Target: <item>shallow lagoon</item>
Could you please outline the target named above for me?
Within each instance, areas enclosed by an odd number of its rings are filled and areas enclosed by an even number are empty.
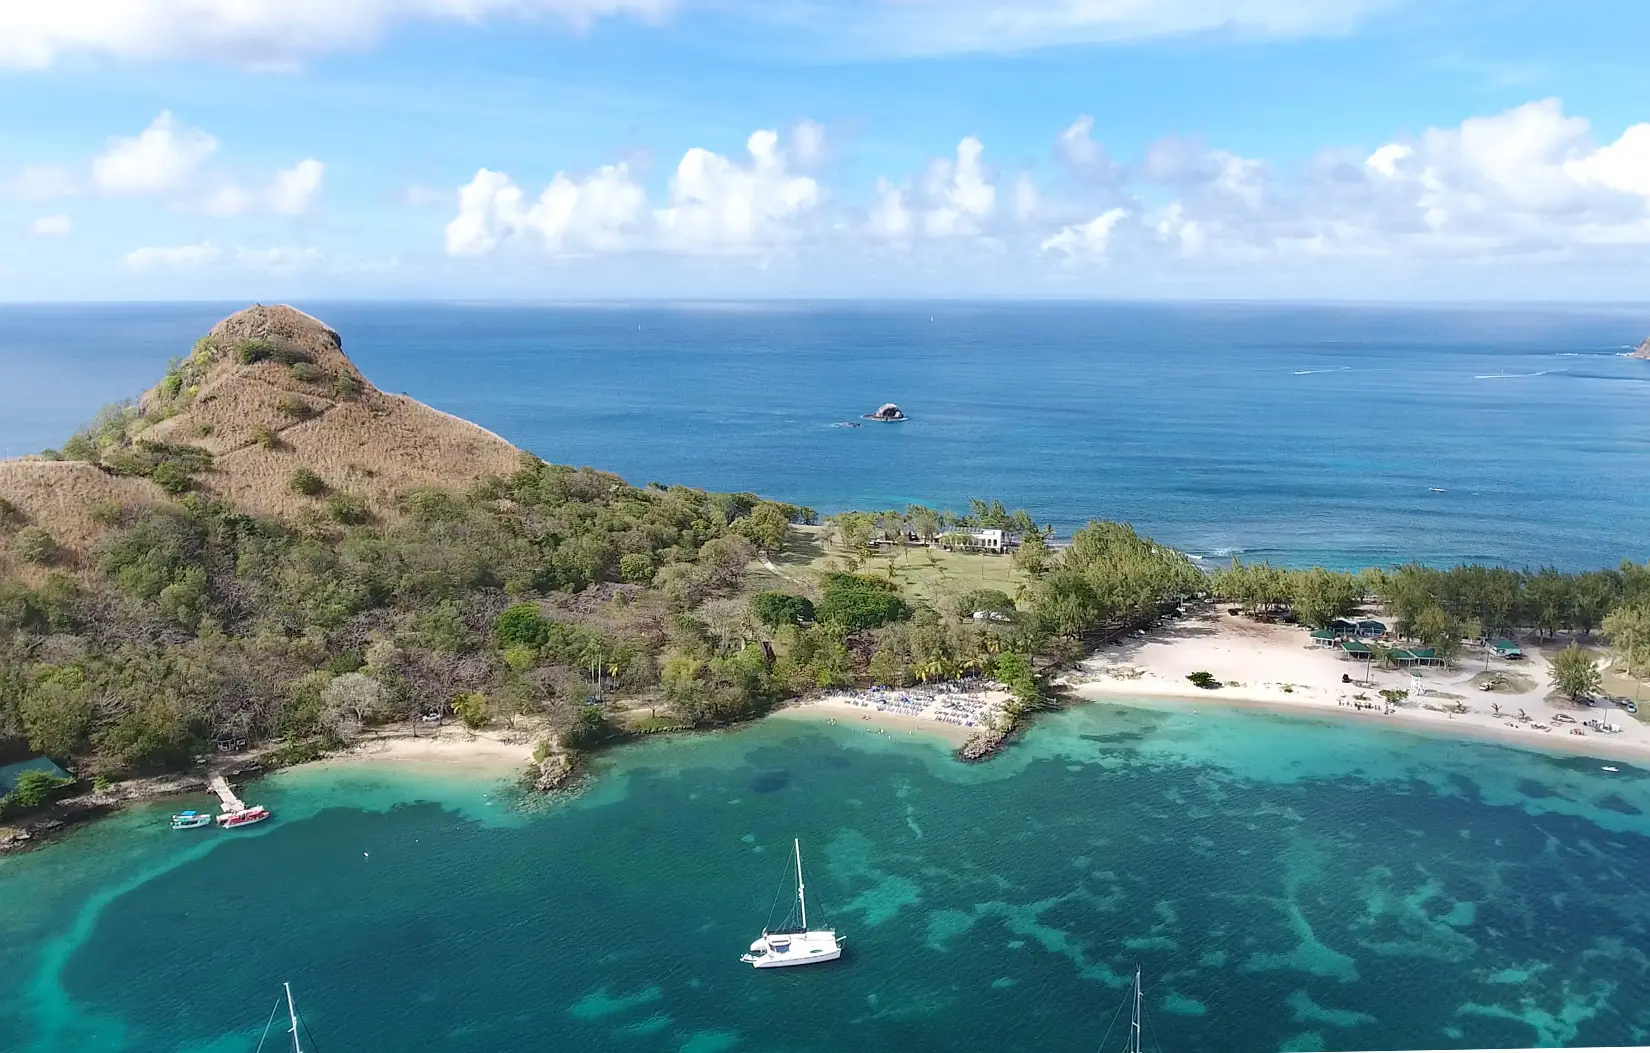
[[[240,833],[166,831],[163,807],[133,811],[0,868],[0,1050],[241,1050],[253,1048],[284,980],[291,980],[318,1049],[579,1050],[1093,1050],[1113,1018],[1134,962],[1145,970],[1150,1027],[1164,1048],[1238,1050],[1637,1044],[1650,1028],[1642,876],[1650,862],[1650,784],[1631,766],[1611,775],[1593,761],[1268,715],[1166,705],[1158,708],[1085,707],[1049,718],[997,762],[963,767],[931,739],[779,720],[735,733],[650,742],[610,757],[590,791],[572,803],[523,814],[507,787],[475,774],[339,765],[285,772],[253,788],[278,819]],[[845,960],[816,969],[757,972],[737,963],[784,881],[789,837],[803,838],[812,906],[846,935]]]

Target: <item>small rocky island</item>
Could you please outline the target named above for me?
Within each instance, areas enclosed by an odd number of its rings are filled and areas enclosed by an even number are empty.
[[[863,415],[865,419],[884,422],[891,422],[902,421],[907,419],[904,413],[895,403],[885,403],[874,412]]]
[[[1633,353],[1633,357],[1641,359],[1650,359],[1650,336],[1641,342]]]

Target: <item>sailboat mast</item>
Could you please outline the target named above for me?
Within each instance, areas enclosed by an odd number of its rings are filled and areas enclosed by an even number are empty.
[[[803,931],[808,930],[801,860],[800,859],[800,850],[799,839],[793,839],[796,863],[798,886],[798,897]]]
[[[1134,982],[1134,994],[1131,1019],[1131,1023],[1129,1053],[1141,1053],[1142,1048],[1141,1039],[1141,1008],[1142,998],[1141,975],[1138,965]]]
[[[298,1023],[295,1013],[294,1005],[289,983],[283,983],[289,1010],[289,1016],[294,1053],[303,1053],[300,1043]]]

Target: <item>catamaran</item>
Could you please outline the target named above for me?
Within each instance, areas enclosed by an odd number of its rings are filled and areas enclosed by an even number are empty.
[[[796,906],[783,927],[773,930],[764,928],[762,936],[751,944],[748,952],[741,957],[742,961],[758,969],[811,964],[839,959],[841,952],[841,942],[834,930],[810,930],[808,922],[799,839],[793,841],[797,886]],[[795,927],[790,926],[791,919],[799,915],[800,925]]]
[[[283,983],[285,1001],[289,1016],[291,1047],[293,1053],[304,1053],[299,1036],[300,1025],[295,1009],[290,983]],[[279,998],[273,1009],[257,1048],[261,1051],[281,1005]],[[311,1039],[313,1051],[313,1037]]]
[[[1143,1053],[1142,1036],[1142,1010],[1143,992],[1140,968],[1137,966],[1128,1000],[1131,1010],[1131,1018],[1122,1053]],[[1112,1028],[1110,1026],[1100,1046],[1102,1050],[1109,1048]],[[1117,1016],[1113,1017],[1112,1027],[1116,1026]],[[1119,1006],[1118,1014],[1123,1007]]]

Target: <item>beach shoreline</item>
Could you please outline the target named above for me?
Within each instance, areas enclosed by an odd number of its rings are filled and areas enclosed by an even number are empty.
[[[1650,764],[1650,727],[1616,707],[1586,708],[1554,696],[1547,686],[1546,656],[1538,649],[1519,663],[1474,652],[1452,669],[1432,668],[1419,673],[1371,668],[1343,657],[1334,649],[1314,645],[1303,628],[1257,622],[1208,609],[1191,614],[1143,636],[1128,637],[1083,659],[1062,681],[1074,697],[1093,704],[1171,704],[1182,708],[1214,707],[1347,722],[1371,721],[1393,730],[1570,755]],[[1198,670],[1210,673],[1221,686],[1210,690],[1197,689],[1187,677]],[[1584,726],[1589,720],[1606,720],[1622,729],[1610,735]],[[1481,691],[1477,686],[1487,677],[1499,677],[1504,689]],[[1395,703],[1383,697],[1382,691],[1410,693]]]

